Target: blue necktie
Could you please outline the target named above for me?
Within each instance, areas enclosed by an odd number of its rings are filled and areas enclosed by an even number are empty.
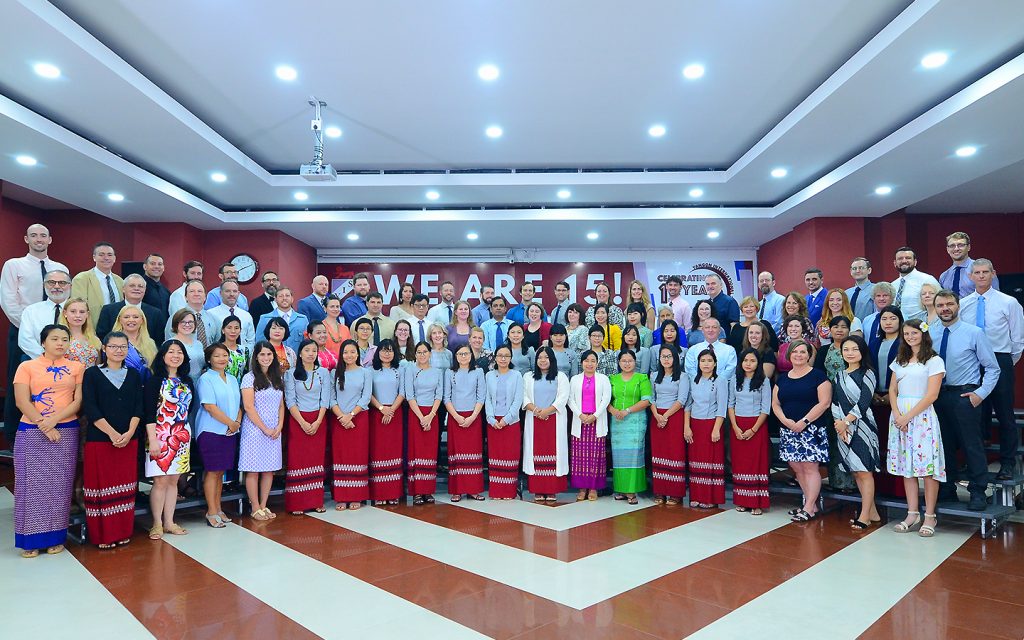
[[[871,330],[869,336],[869,345],[873,348],[877,348],[876,345],[881,343],[881,338],[878,334],[878,332],[880,321],[880,311],[875,317],[872,323]]]
[[[979,296],[979,299],[977,307],[976,322],[977,326],[985,331],[986,327],[985,306],[986,300],[984,296]]]
[[[499,322],[496,326],[495,339],[494,348],[495,350],[503,343],[504,339],[502,326]]]
[[[961,266],[955,266],[951,290],[960,296],[960,275],[962,268]]]
[[[426,342],[426,339],[424,331],[424,320],[418,320],[419,330],[419,338],[420,342]]]
[[[857,312],[857,302],[862,289],[858,286],[857,286],[852,297],[851,302],[851,307],[855,316]]]
[[[945,326],[942,336],[940,344],[939,354],[945,363],[947,350],[948,340],[950,333],[950,329]],[[948,373],[948,366],[947,371]]]

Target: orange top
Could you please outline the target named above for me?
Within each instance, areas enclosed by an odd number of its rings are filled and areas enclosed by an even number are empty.
[[[341,344],[347,340],[351,339],[351,333],[348,327],[339,323],[337,332],[331,328],[325,320],[324,324],[327,331],[327,340],[324,348],[336,356],[339,354]]]
[[[14,380],[14,384],[25,384],[29,386],[32,401],[37,409],[44,416],[60,411],[73,402],[76,386],[82,384],[85,367],[80,363],[63,358],[53,361],[42,356],[19,365]]]

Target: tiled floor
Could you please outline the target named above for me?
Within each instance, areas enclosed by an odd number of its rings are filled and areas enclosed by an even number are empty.
[[[191,535],[152,543],[140,531],[131,545],[112,551],[73,546],[69,554],[23,561],[10,546],[11,494],[0,488],[0,533],[6,541],[0,555],[0,611],[6,628],[44,638],[80,631],[81,616],[97,616],[121,638],[408,638],[721,638],[744,637],[831,638],[1024,638],[1024,528],[1010,523],[993,540],[981,540],[970,528],[943,522],[934,540],[894,534],[885,526],[860,535],[848,529],[849,514],[835,512],[808,524],[789,524],[781,505],[759,520],[733,512],[644,505],[631,510],[606,498],[593,505],[566,502],[557,507],[493,502],[477,505],[402,506],[312,517],[283,515],[265,524],[241,517],[225,531],[208,529],[196,515],[181,516]],[[57,585],[78,607],[76,615],[53,616],[45,602],[22,605],[22,593],[33,585]]]

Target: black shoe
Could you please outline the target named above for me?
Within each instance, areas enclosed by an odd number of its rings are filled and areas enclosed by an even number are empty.
[[[1009,480],[1013,480],[1015,468],[1011,466],[1001,466],[997,474],[996,475],[996,479],[1002,481]]]
[[[971,493],[968,505],[968,509],[972,511],[984,511],[987,507],[987,498],[985,494],[980,492],[978,493]]]

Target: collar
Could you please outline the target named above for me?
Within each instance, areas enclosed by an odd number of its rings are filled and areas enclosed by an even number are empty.
[[[819,294],[825,291],[825,287],[821,287],[814,293],[809,293],[810,298],[817,298]]]
[[[113,271],[109,274],[104,274],[97,266],[92,269],[93,272],[101,283],[105,283],[108,275],[113,276]],[[111,278],[111,282],[113,283],[113,278]]]

